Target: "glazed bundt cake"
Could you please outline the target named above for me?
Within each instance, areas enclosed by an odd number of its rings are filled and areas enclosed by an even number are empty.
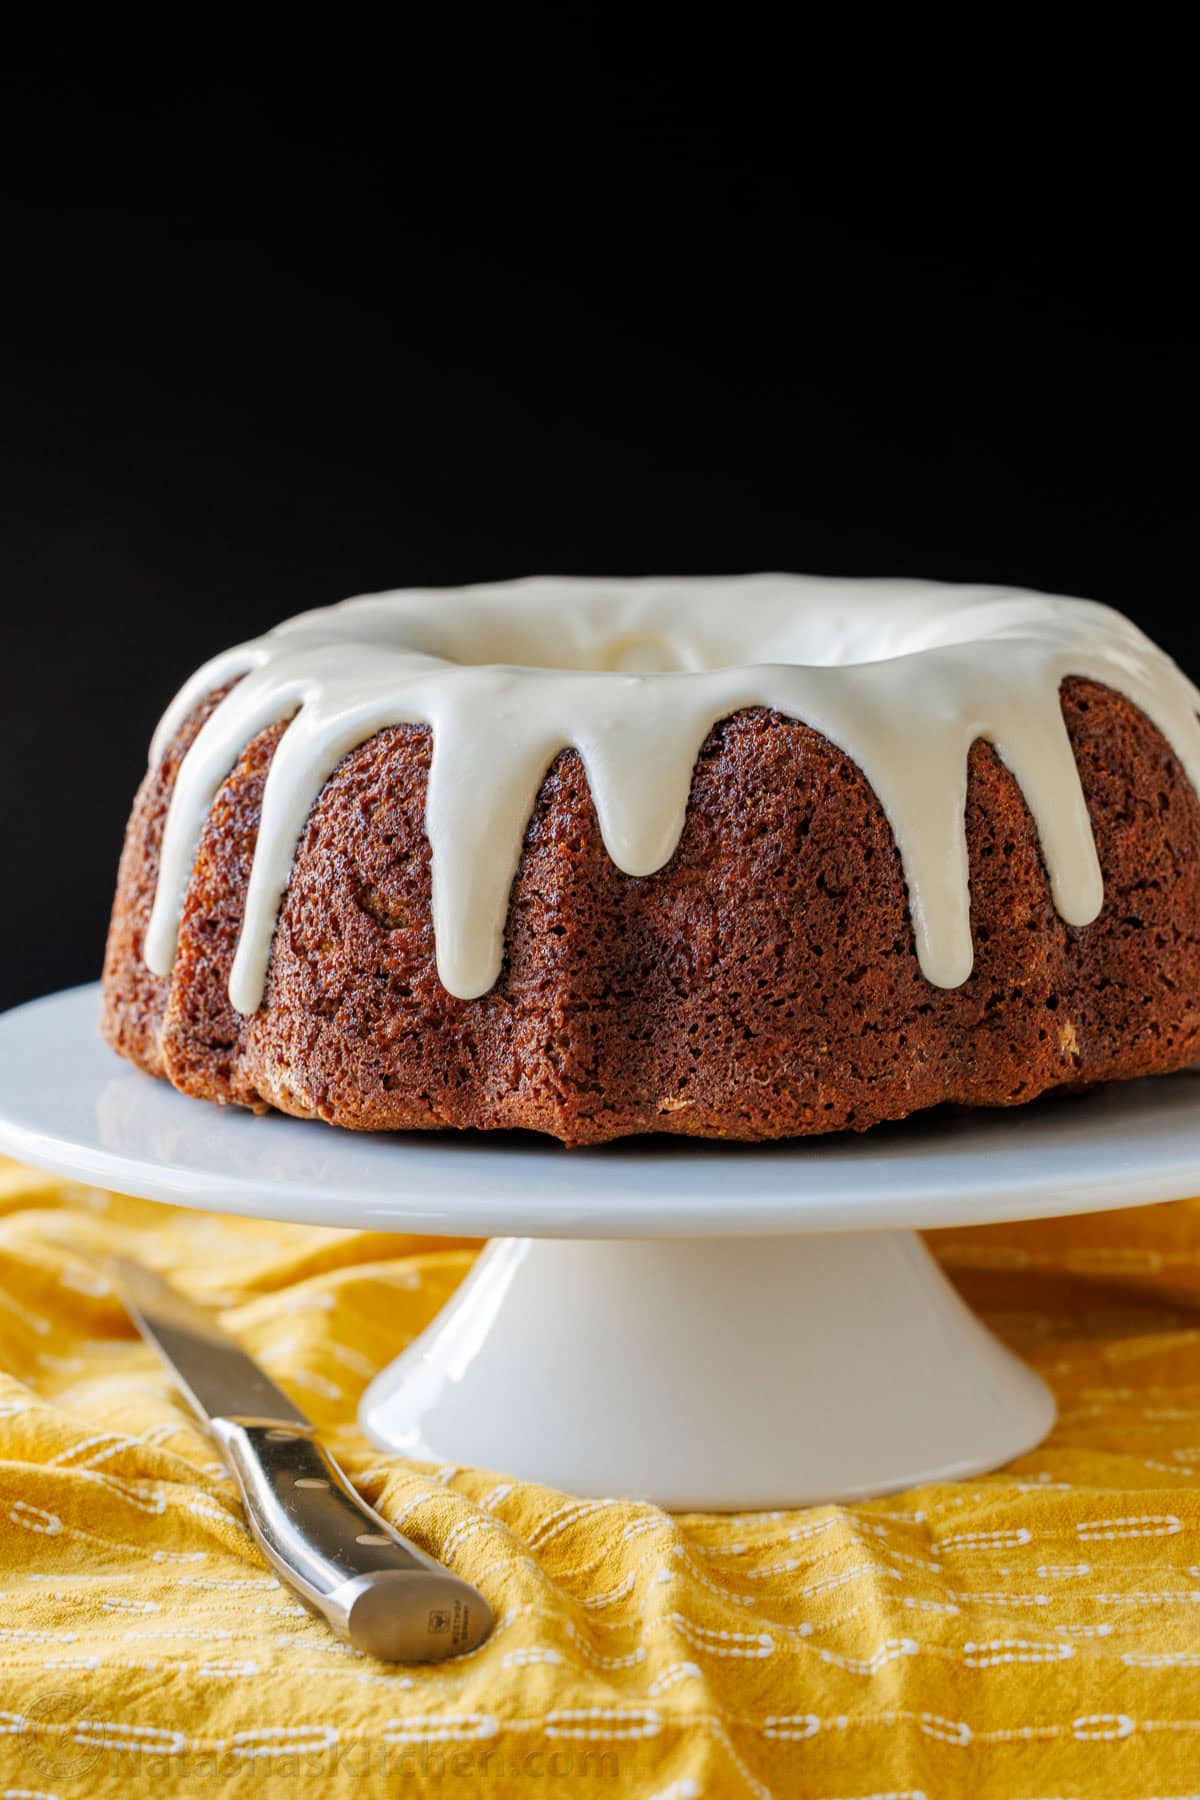
[[[167,709],[128,828],[105,962],[103,1031],[115,1050],[190,1095],[365,1129],[529,1128],[580,1146],[648,1130],[750,1140],[868,1127],[944,1102],[1012,1106],[1052,1088],[1173,1071],[1200,1055],[1200,695],[1175,665],[1119,613],[1091,603],[1012,590],[762,576],[690,581],[536,581],[368,597],[302,616],[204,666]]]

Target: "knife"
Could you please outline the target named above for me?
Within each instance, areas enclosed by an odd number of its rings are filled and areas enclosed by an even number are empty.
[[[122,1258],[111,1264],[124,1303],[141,1334],[166,1364],[203,1427],[214,1437],[238,1485],[252,1533],[274,1571],[343,1638],[360,1651],[394,1662],[437,1661],[475,1649],[492,1631],[493,1613],[482,1595],[397,1532],[360,1498],[341,1469],[317,1440],[312,1422],[206,1312],[143,1266]]]

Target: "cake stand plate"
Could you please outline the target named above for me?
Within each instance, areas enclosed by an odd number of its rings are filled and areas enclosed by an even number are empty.
[[[764,1508],[852,1498],[983,1472],[1036,1445],[1054,1419],[1050,1392],[965,1307],[915,1233],[924,1227],[1037,1217],[1180,1198],[1200,1191],[1200,1074],[1192,1072],[1007,1112],[928,1117],[865,1134],[755,1148],[655,1138],[573,1153],[529,1136],[358,1135],[286,1118],[204,1106],[130,1069],[97,1038],[98,989],[87,987],[52,996],[0,1017],[0,1151],[69,1178],[175,1204],[314,1223],[494,1238],[446,1309],[366,1390],[361,1425],[381,1448],[439,1462],[480,1464],[580,1494],[643,1497],[676,1509]]]

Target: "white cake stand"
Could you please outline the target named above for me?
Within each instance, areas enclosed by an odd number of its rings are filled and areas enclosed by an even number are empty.
[[[968,1311],[915,1234],[917,1228],[1043,1216],[1180,1198],[1200,1191],[1200,1075],[1193,1072],[1016,1111],[924,1119],[849,1137],[753,1148],[652,1139],[575,1153],[529,1137],[355,1135],[316,1124],[205,1106],[131,1070],[98,1040],[96,988],[58,994],[0,1017],[0,1151],[67,1177],[157,1200],[269,1218],[402,1231],[484,1235],[495,1238],[445,1310],[366,1390],[359,1419],[375,1444],[415,1457],[487,1466],[579,1494],[643,1497],[676,1509],[764,1508],[862,1496],[987,1471],[1038,1443],[1054,1419],[1049,1390]]]

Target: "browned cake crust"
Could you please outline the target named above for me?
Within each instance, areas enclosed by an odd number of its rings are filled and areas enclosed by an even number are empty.
[[[139,792],[126,838],[105,965],[103,1031],[116,1050],[188,1094],[367,1129],[528,1127],[580,1146],[646,1130],[752,1140],[866,1127],[944,1102],[1012,1106],[1061,1084],[1092,1083],[1178,1069],[1200,1055],[1200,803],[1165,739],[1125,698],[1092,682],[1068,680],[1061,693],[1105,876],[1105,909],[1093,925],[1073,929],[1055,914],[1032,821],[1016,782],[988,744],[971,749],[967,817],[975,969],[960,989],[937,989],[920,974],[899,855],[881,807],[855,763],[809,727],[757,708],[716,725],[700,754],[680,849],[660,873],[638,879],[621,874],[606,854],[579,756],[561,753],[541,788],[511,896],[502,977],[484,997],[464,1003],[444,990],[436,973],[424,804],[431,741],[425,727],[388,728],[344,758],[311,812],[276,932],[265,1001],[254,1017],[238,1016],[227,997],[265,778],[282,726],[254,740],[221,790],[202,835],[171,979],[155,978],[141,962],[165,814],[180,759],[217,695],[192,718]]]

